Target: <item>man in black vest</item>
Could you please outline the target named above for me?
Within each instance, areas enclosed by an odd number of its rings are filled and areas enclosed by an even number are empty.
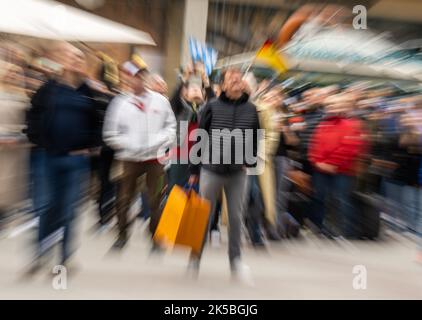
[[[232,274],[240,280],[250,283],[251,279],[248,267],[241,262],[240,246],[241,242],[241,224],[244,207],[247,179],[246,167],[256,167],[259,121],[255,105],[249,102],[249,97],[245,92],[245,84],[242,78],[242,74],[239,69],[231,68],[222,73],[222,92],[219,98],[208,102],[203,111],[200,121],[198,134],[201,138],[199,143],[204,147],[204,140],[208,140],[205,148],[201,151],[199,164],[191,166],[191,183],[197,182],[200,170],[199,184],[201,196],[211,201],[211,212],[215,212],[215,208],[219,194],[224,189],[227,200],[229,227],[229,257]],[[190,267],[197,272],[199,268],[200,257],[192,255]],[[195,152],[191,152],[191,163],[195,163],[192,158]]]

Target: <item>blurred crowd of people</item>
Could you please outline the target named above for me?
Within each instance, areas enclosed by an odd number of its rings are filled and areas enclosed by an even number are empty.
[[[141,59],[132,59],[119,65],[117,71],[119,81],[105,81],[103,67],[97,79],[87,77],[85,53],[69,43],[59,43],[43,56],[43,65],[29,66],[17,53],[10,55],[1,67],[0,126],[1,169],[0,228],[4,227],[14,206],[29,197],[31,201],[31,217],[38,220],[35,259],[28,272],[32,274],[41,268],[48,253],[58,242],[61,246],[61,263],[67,266],[75,248],[72,243],[77,207],[93,197],[98,207],[98,231],[111,230],[116,225],[118,236],[112,248],[118,251],[126,247],[135,219],[149,220],[149,232],[154,235],[167,196],[175,185],[195,187],[211,204],[209,239],[214,246],[221,242],[221,226],[228,223],[230,267],[233,273],[247,278],[247,267],[241,261],[241,238],[244,225],[249,243],[258,248],[265,248],[267,242],[299,237],[305,229],[322,237],[356,239],[377,239],[380,235],[381,212],[387,216],[392,227],[419,235],[421,231],[422,169],[422,98],[420,94],[398,96],[388,87],[371,88],[360,82],[341,87],[337,85],[290,90],[275,80],[260,80],[236,67],[229,67],[210,80],[201,62],[191,63],[181,70],[176,90],[169,95],[167,84],[160,75],[151,73]],[[235,163],[233,153],[230,161],[214,163],[193,163],[188,155],[201,138],[189,139],[197,128],[208,132],[211,150],[218,149],[222,160],[227,151],[212,130],[240,130],[240,136],[230,137],[252,147],[256,162]],[[189,265],[196,273],[199,269],[200,255],[192,255]],[[265,165],[259,174],[248,174],[260,161]],[[133,216],[130,211],[134,202],[141,202],[140,212]],[[151,253],[161,252],[161,245],[152,241]],[[98,180],[98,188],[90,193],[88,186]],[[255,133],[250,137],[243,134],[248,128]],[[179,161],[167,161],[169,152]],[[258,129],[264,129],[264,135],[259,138]]]

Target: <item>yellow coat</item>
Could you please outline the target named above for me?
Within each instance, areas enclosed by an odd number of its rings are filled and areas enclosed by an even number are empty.
[[[261,128],[265,130],[264,141],[261,141],[258,151],[258,156],[264,160],[265,166],[263,173],[258,176],[263,201],[265,210],[265,217],[268,222],[274,225],[276,224],[276,218],[277,214],[276,209],[276,187],[275,172],[273,162],[274,157],[278,147],[280,137],[280,133],[276,128],[276,122],[274,121],[277,111],[272,107],[258,101],[256,104]]]

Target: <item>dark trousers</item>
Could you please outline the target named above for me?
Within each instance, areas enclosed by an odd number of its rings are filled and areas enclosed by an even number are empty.
[[[82,197],[82,192],[87,181],[89,169],[89,162],[87,157],[83,155],[68,155],[60,156],[47,154],[46,157],[47,187],[46,195],[48,198],[48,206],[40,215],[38,238],[38,243],[39,255],[42,256],[55,244],[54,235],[63,228],[63,233],[61,259],[62,264],[73,254],[72,242],[73,228],[76,209],[79,204]]]
[[[141,219],[147,220],[150,216],[151,215],[151,211],[150,207],[148,203],[148,195],[144,192],[142,192],[141,196],[142,206],[140,211],[137,217]]]
[[[261,227],[263,223],[263,217],[264,205],[258,180],[257,176],[251,175],[248,182],[249,184],[249,188],[248,201],[245,203],[246,207],[246,212],[245,217],[246,221],[246,225],[251,241],[254,244],[262,243],[263,241],[261,230]]]
[[[161,192],[160,188],[164,173],[162,164],[153,162],[141,162],[123,161],[123,175],[119,184],[117,200],[117,209],[119,232],[119,236],[127,239],[129,226],[128,213],[131,205],[136,195],[137,179],[146,173],[146,178],[148,201],[151,213],[150,225],[149,228],[152,235],[153,235],[158,224],[161,213],[159,209],[160,205]]]
[[[45,149],[35,147],[31,149],[30,156],[30,174],[29,193],[32,203],[32,213],[35,217],[39,217],[46,209],[48,205],[48,189],[47,168],[46,162],[47,156]]]
[[[210,231],[219,231],[219,219],[221,214],[222,206],[222,199],[219,199],[216,204],[215,212],[213,212],[213,218],[211,224]]]
[[[170,165],[170,167],[168,171],[168,186],[167,193],[169,194],[174,185],[177,185],[181,187],[184,187],[187,183],[188,182],[190,173],[189,168],[189,164],[181,164],[175,163]]]
[[[99,207],[100,223],[105,224],[110,221],[113,216],[113,211],[115,202],[116,194],[116,185],[110,180],[110,176],[114,155],[114,151],[110,148],[104,145],[101,150],[98,166],[98,171],[100,183]]]
[[[340,174],[334,175],[326,174],[318,172],[314,172],[312,179],[313,179],[314,195],[313,209],[311,213],[311,219],[319,228],[323,227],[325,216],[330,203],[335,204],[335,215],[341,226],[342,232],[344,236],[356,236],[354,230],[355,222],[353,208],[351,203],[351,199],[354,183],[354,178],[350,176]]]
[[[202,169],[200,175],[199,188],[200,186],[200,196],[210,201],[211,207],[211,213],[214,213],[218,199],[222,191],[224,190],[226,196],[227,202],[229,229],[228,228],[229,242],[229,257],[231,265],[235,260],[236,258],[240,258],[241,254],[240,246],[241,244],[241,237],[242,215],[243,217],[245,195],[247,184],[247,177],[246,172],[241,171],[227,175],[221,175],[205,169]],[[213,216],[211,216],[208,225],[208,232],[209,232]],[[204,237],[203,247],[204,245],[207,237]],[[196,257],[200,258],[202,252]]]

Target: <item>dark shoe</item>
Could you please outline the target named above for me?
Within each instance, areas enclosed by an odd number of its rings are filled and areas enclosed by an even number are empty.
[[[331,232],[331,231],[324,227],[320,230],[320,233],[319,233],[321,237],[326,238],[330,240],[334,240],[336,237],[336,235]]]
[[[79,265],[75,263],[68,260],[64,261],[66,262],[62,262],[62,266],[65,267],[66,272],[67,276],[73,276],[78,273],[79,273],[81,269]]]
[[[285,226],[281,223],[280,222],[277,226],[277,231],[280,237],[283,238],[287,238],[288,236],[288,231]]]
[[[120,250],[124,249],[127,243],[127,238],[123,237],[119,237],[114,243],[112,246],[112,249],[121,251]]]
[[[47,262],[46,257],[37,257],[39,258],[35,258],[24,272],[22,276],[23,279],[26,279],[34,277],[37,273],[38,273],[46,266]]]
[[[42,268],[43,267],[39,259],[38,259],[33,262],[32,262],[28,268],[24,273],[24,277],[26,278],[30,278],[36,275]]]
[[[262,241],[258,241],[260,242],[252,242],[252,245],[254,249],[262,251],[265,251],[267,248],[264,242]]]
[[[273,226],[267,225],[265,229],[266,229],[266,233],[268,240],[273,241],[281,241],[282,239],[278,232],[277,231]]]
[[[152,246],[150,250],[149,254],[150,258],[152,256],[160,256],[165,253],[165,250],[158,244],[154,242],[153,242]]]

